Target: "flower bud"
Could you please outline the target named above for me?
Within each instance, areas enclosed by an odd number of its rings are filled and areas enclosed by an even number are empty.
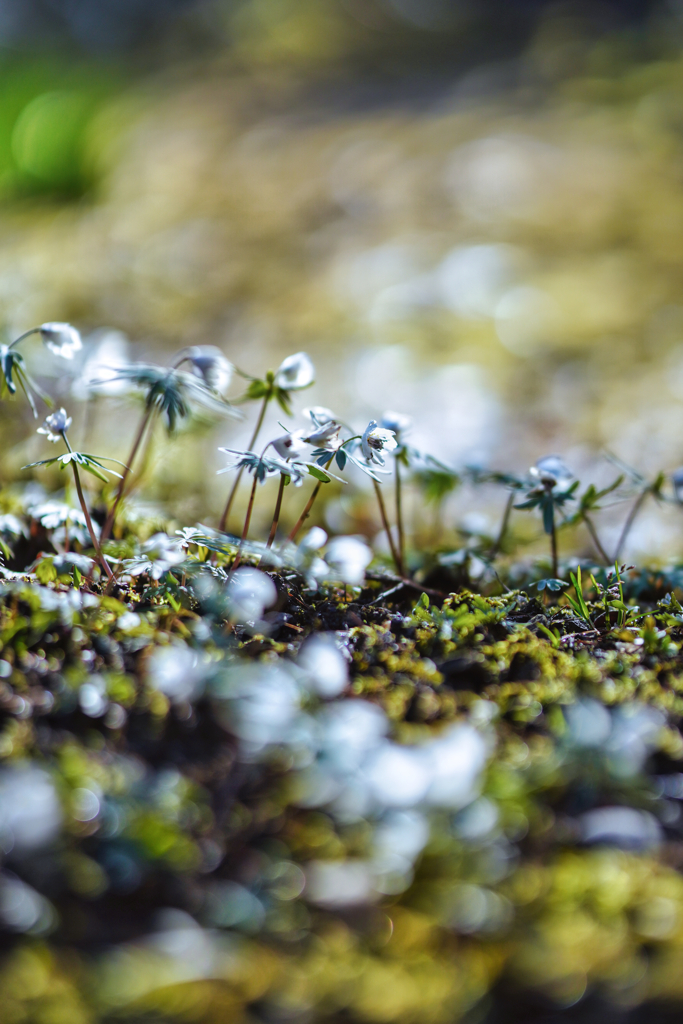
[[[289,356],[283,361],[276,372],[274,380],[277,387],[287,391],[304,389],[314,383],[315,377],[315,368],[309,356],[303,351]]]
[[[188,350],[187,357],[192,367],[193,373],[204,381],[207,387],[222,395],[228,390],[233,374],[233,365],[223,354],[220,349],[214,346],[194,346]]]
[[[56,322],[49,322],[41,325],[39,329],[42,340],[48,349],[56,355],[68,359],[72,359],[75,353],[81,350],[82,346],[81,336],[77,329],[68,323]]]

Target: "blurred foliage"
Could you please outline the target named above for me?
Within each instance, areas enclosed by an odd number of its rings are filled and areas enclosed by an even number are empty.
[[[64,197],[77,196],[93,185],[92,169],[88,164],[86,140],[89,127],[95,114],[121,85],[121,77],[114,67],[82,61],[73,62],[59,56],[5,57],[0,62],[0,199],[15,199],[30,194],[43,193]]]
[[[104,596],[57,582],[43,587],[27,578],[3,584],[1,628],[0,834],[5,851],[0,881],[0,924],[3,946],[0,1021],[200,1021],[298,1019],[452,1023],[478,1007],[479,1019],[497,1020],[513,1000],[518,1015],[576,1005],[626,1012],[643,1005],[649,1020],[658,1021],[657,999],[682,1004],[683,924],[682,836],[683,610],[677,583],[664,601],[632,603],[640,581],[633,571],[623,578],[631,625],[586,631],[565,601],[543,605],[519,591],[487,598],[467,589],[436,602],[383,595],[387,583],[309,592],[295,575],[273,574],[280,600],[267,635],[225,619],[223,590],[202,584],[175,587],[173,601],[145,577]],[[381,804],[356,813],[337,804],[334,791],[312,798],[310,770],[326,728],[335,739],[318,765],[368,743],[361,706],[387,717],[391,741],[376,736],[368,750],[404,751],[417,760],[458,728],[456,789],[468,773],[468,742],[487,751],[473,790],[449,807],[419,800],[413,777],[396,767],[386,779],[364,763]],[[349,683],[335,701],[299,691],[296,729],[286,704],[307,635],[332,632],[349,653]],[[383,848],[393,868],[356,893],[352,874],[365,871]],[[595,621],[604,607],[599,582],[585,600]],[[256,688],[257,700],[245,704],[241,678]],[[349,865],[348,896],[333,873]],[[347,704],[355,732],[338,733]],[[349,793],[363,779],[347,767]]]

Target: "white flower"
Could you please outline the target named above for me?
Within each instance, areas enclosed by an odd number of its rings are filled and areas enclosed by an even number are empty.
[[[324,698],[337,697],[348,686],[348,662],[335,643],[334,634],[314,634],[304,642],[299,653],[298,662],[307,674],[309,686],[315,693]]]
[[[227,590],[231,621],[239,623],[255,623],[262,619],[265,609],[274,604],[277,598],[277,591],[275,585],[269,576],[255,568],[249,567],[243,567],[236,570],[229,583]]]
[[[9,836],[13,841],[15,853],[24,854],[49,845],[58,836],[63,816],[57,792],[49,774],[32,762],[25,762],[3,768],[0,772],[0,819],[4,836]]]
[[[298,547],[303,551],[313,552],[318,550],[324,546],[327,540],[327,534],[321,527],[315,526],[304,536]]]
[[[304,431],[298,429],[297,431],[288,433],[272,441],[271,445],[280,457],[284,459],[296,458],[305,452],[306,446],[303,436]]]
[[[39,521],[44,528],[48,530],[55,529],[67,522],[80,524],[86,527],[86,519],[82,510],[60,502],[51,501],[40,504],[29,506],[28,513],[31,517]],[[98,523],[92,522],[96,532],[98,532]]]
[[[334,538],[328,547],[325,558],[335,576],[345,583],[355,585],[363,582],[366,568],[371,561],[373,556],[371,550],[365,542],[358,538],[350,536]]]
[[[315,368],[309,356],[304,351],[289,356],[282,362],[275,375],[275,383],[277,387],[287,391],[304,389],[314,383],[315,377]]]
[[[154,579],[159,579],[170,569],[175,565],[179,564],[186,559],[179,542],[174,540],[164,533],[157,533],[147,540],[142,546],[142,556],[131,560],[129,571],[132,575],[139,575],[146,571]]]
[[[335,452],[340,445],[339,432],[341,428],[340,424],[333,421],[320,426],[303,439],[309,444]]]
[[[67,416],[66,409],[62,408],[48,416],[45,421],[42,427],[38,428],[37,432],[41,434],[46,435],[48,440],[55,443],[62,439],[62,434],[68,430],[72,422],[72,418]]]
[[[54,322],[49,322],[41,325],[39,329],[42,339],[47,348],[55,354],[67,359],[72,359],[75,353],[82,348],[81,336],[77,329],[68,323]]]
[[[379,453],[385,450],[390,451],[394,450],[397,446],[393,430],[378,427],[376,420],[371,420],[363,434],[361,441],[361,446],[363,454],[367,462],[371,463],[375,462],[384,466],[384,461]]]
[[[332,410],[326,407],[318,406],[303,409],[303,415],[309,418],[316,428],[329,423],[335,422],[336,418]]]
[[[191,364],[193,373],[202,379],[210,389],[222,395],[226,392],[230,384],[234,369],[232,364],[216,346],[194,346],[188,350],[187,358]]]
[[[391,411],[386,411],[383,415],[380,424],[381,427],[393,432],[399,440],[401,435],[409,430],[412,425],[412,418],[405,415]]]
[[[194,699],[200,695],[207,672],[207,660],[196,652],[183,645],[170,645],[163,647],[158,647],[151,655],[148,662],[148,680],[153,688],[163,693],[174,702],[182,702]]]
[[[561,457],[557,455],[549,455],[538,460],[535,465],[530,468],[530,477],[543,487],[550,489],[565,490],[573,478],[573,474]]]

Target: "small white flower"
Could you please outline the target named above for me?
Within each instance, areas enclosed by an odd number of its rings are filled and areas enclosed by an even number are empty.
[[[538,460],[535,465],[530,468],[530,475],[533,480],[543,487],[549,489],[565,490],[573,478],[573,474],[561,457],[556,455],[549,455]]]
[[[361,446],[364,457],[368,463],[377,463],[384,466],[384,461],[379,453],[383,451],[392,451],[398,446],[393,431],[379,427],[375,420],[371,420],[363,434],[361,441]]]
[[[320,426],[303,439],[309,444],[335,452],[340,445],[339,433],[342,426],[338,423],[332,421]]]
[[[275,375],[275,382],[276,386],[286,391],[299,390],[307,387],[314,383],[315,377],[315,368],[309,356],[304,351],[289,356],[282,362]]]
[[[62,434],[68,430],[72,422],[72,418],[67,416],[65,408],[61,408],[48,416],[45,421],[42,427],[38,428],[37,432],[41,434],[46,435],[48,440],[55,443],[62,439]]]
[[[300,550],[312,552],[316,551],[323,547],[327,541],[327,534],[321,527],[315,526],[304,536],[299,545]]]
[[[154,579],[159,579],[172,567],[184,561],[185,555],[179,542],[160,532],[148,539],[142,546],[142,556],[131,560],[130,571],[131,575],[139,575],[146,571]]]
[[[326,407],[318,406],[303,409],[303,415],[309,418],[316,428],[329,423],[335,422],[336,418],[332,410]]]
[[[230,615],[231,621],[239,623],[255,623],[262,619],[265,609],[274,604],[277,598],[277,591],[275,585],[270,577],[256,568],[248,567],[243,567],[236,570],[229,583],[227,591],[230,608]]]
[[[234,369],[232,364],[216,346],[194,346],[188,350],[187,357],[191,364],[193,373],[202,379],[210,389],[222,395],[226,392],[230,384]]]
[[[304,642],[298,656],[298,662],[307,675],[310,688],[323,698],[332,698],[337,696],[348,686],[348,662],[335,642],[334,634],[317,633]]]
[[[49,322],[41,325],[39,329],[42,339],[47,348],[55,354],[63,358],[72,359],[75,353],[81,350],[82,346],[81,336],[77,329],[68,323],[54,322]]]
[[[304,431],[299,430],[288,433],[272,441],[271,446],[281,458],[286,459],[295,458],[304,453],[306,449],[306,445],[303,437]]]
[[[366,568],[371,561],[373,556],[372,551],[364,541],[356,537],[345,536],[334,538],[327,548],[325,558],[335,577],[348,584],[355,585],[363,582]]]
[[[399,440],[401,435],[409,430],[412,425],[412,421],[411,417],[392,411],[386,411],[383,415],[380,422],[380,426],[385,429],[392,431]]]
[[[201,694],[207,671],[207,662],[196,652],[183,645],[170,645],[165,647],[158,647],[150,656],[147,667],[149,684],[155,689],[163,693],[175,703],[179,703],[195,699]]]

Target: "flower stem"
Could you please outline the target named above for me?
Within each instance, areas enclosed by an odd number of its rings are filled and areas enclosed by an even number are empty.
[[[290,532],[287,539],[290,542],[294,542],[296,537],[310,514],[311,509],[317,497],[322,485],[322,481],[318,481],[312,492],[310,497],[302,513],[294,526]],[[334,452],[330,459],[325,465],[325,469],[329,468],[334,457]]]
[[[243,471],[243,467],[238,470],[219,523],[219,531],[225,532],[230,513]],[[272,392],[270,389],[264,397],[258,419],[251,439],[247,448],[251,451],[255,444],[262,426],[268,404],[272,396]]]
[[[86,521],[86,525],[95,551],[98,559],[108,578],[109,582],[114,580],[113,574],[103,553],[95,533],[89,511],[82,488],[80,477],[76,463],[72,459],[71,464],[77,493],[81,507]],[[73,452],[66,436],[66,431],[61,431],[62,437],[69,452]]]
[[[559,570],[558,563],[557,530],[555,520],[554,510],[553,508],[551,539],[551,552],[553,577],[557,579]]]
[[[489,557],[493,558],[498,554],[504,541],[507,531],[514,501],[515,496],[514,491],[510,491],[505,507],[498,534],[489,553]]]
[[[273,544],[276,534],[280,516],[286,478],[286,474],[280,473],[280,481],[273,519],[268,539],[265,548],[269,549]]]
[[[391,552],[398,574],[403,577],[405,574],[400,557],[396,548],[395,543],[389,525],[387,517],[386,510],[379,483],[373,479],[373,483],[377,499],[383,525],[386,532]]]
[[[395,460],[395,503],[396,519],[398,531],[398,552],[401,566],[403,567],[405,563],[405,538],[402,507],[402,483],[400,471],[400,462],[397,457]]]
[[[641,491],[641,492],[631,509],[625,523],[617,545],[613,561],[618,562],[625,544],[634,522],[646,498],[650,492],[650,484]]]
[[[103,544],[108,539],[113,528],[117,511],[125,489],[126,482],[143,439],[144,434],[154,410],[154,406],[148,406],[141,420],[138,431],[118,486],[115,498],[104,525],[101,536]]]
[[[252,486],[248,505],[243,529],[237,553],[230,572],[231,578],[240,563],[243,547],[247,538],[255,497],[258,480],[256,473],[254,473],[254,478]]]
[[[8,347],[10,350],[20,343],[23,340],[33,334],[41,332],[39,327],[35,327],[30,329],[22,334],[12,342]]]
[[[594,523],[588,514],[584,512],[583,519],[600,558],[606,565],[610,564],[610,560],[597,534]]]

